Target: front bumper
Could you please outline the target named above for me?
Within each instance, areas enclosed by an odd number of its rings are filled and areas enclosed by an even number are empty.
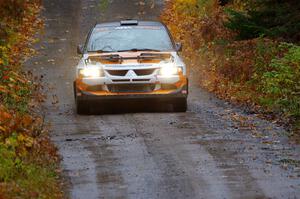
[[[78,100],[90,101],[109,100],[122,100],[120,99],[128,100],[132,99],[133,100],[141,100],[145,99],[154,100],[164,100],[168,101],[177,98],[187,98],[188,94],[186,89],[184,88],[183,88],[171,93],[165,94],[137,94],[139,93],[134,94],[130,93],[131,94],[126,94],[106,95],[96,95],[92,93],[84,91],[78,91],[81,93],[77,93],[77,96],[76,96]]]
[[[177,87],[174,89],[162,89],[156,90],[149,92],[136,92],[132,93],[120,92],[119,93],[106,91],[90,91],[86,89],[82,83],[75,82],[74,85],[75,97],[77,100],[90,101],[101,101],[124,100],[146,100],[167,101],[182,98],[187,98],[188,94],[188,80],[185,78],[179,81],[175,84],[173,85]]]

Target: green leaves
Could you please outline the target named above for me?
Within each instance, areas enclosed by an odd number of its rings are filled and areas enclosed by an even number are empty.
[[[296,1],[292,0],[282,1],[268,0],[270,1],[256,1],[248,5],[248,9],[244,11],[238,11],[231,9],[226,9],[229,19],[224,25],[231,30],[238,32],[238,38],[239,40],[256,38],[262,35],[274,38],[283,37],[288,41],[292,41],[299,42],[300,33],[300,14],[299,16],[300,4]]]
[[[252,20],[250,16],[249,16],[245,13],[233,10],[234,9],[225,9],[225,12],[229,15],[229,19],[228,21],[224,23],[225,27],[226,27],[236,32],[238,32],[237,39],[239,40],[255,38],[260,36],[261,35],[266,33],[268,31],[263,27],[259,26]]]
[[[38,17],[40,9],[41,0],[0,0],[0,198],[61,198],[62,196],[57,178],[55,170],[57,165],[58,158],[55,148],[50,141],[43,126],[43,119],[34,111],[38,105],[39,97],[41,98],[37,92],[39,87],[38,83],[31,83],[26,76],[21,71],[22,60],[32,54],[29,45],[32,43],[34,34],[41,28],[42,22]]]
[[[216,5],[214,0],[175,0],[168,3],[162,18],[177,40],[181,40],[185,47],[183,53],[185,60],[189,67],[201,71],[199,78],[203,87],[230,101],[264,110],[267,114],[274,113],[288,125],[292,123],[286,121],[295,121],[294,124],[298,123],[300,133],[300,46],[292,43],[280,43],[285,40],[299,42],[300,38],[300,3],[296,0],[279,1],[275,0],[235,0],[223,7]],[[208,11],[213,7],[213,11]]]
[[[275,54],[273,58],[266,68],[265,67],[266,71],[262,72],[260,77],[256,77],[257,79],[260,78],[258,86],[264,95],[260,98],[262,102],[273,102],[268,104],[269,107],[274,108],[281,110],[286,114],[292,116],[300,116],[300,46],[295,45],[291,44],[283,43],[278,47],[278,53],[284,51],[283,55],[279,56]]]

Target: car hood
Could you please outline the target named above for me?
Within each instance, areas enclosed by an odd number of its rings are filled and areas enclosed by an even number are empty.
[[[100,66],[105,67],[115,66],[130,65],[134,66],[145,65],[151,66],[152,65],[158,66],[160,63],[167,62],[173,62],[178,66],[185,68],[185,64],[184,63],[177,53],[177,52],[173,51],[165,52],[143,51],[140,51],[136,52],[125,52],[103,53],[92,53],[84,54],[77,67],[79,68],[90,67],[96,67]],[[161,57],[160,59],[156,59],[142,60],[138,57],[145,56],[152,55],[157,55]],[[106,59],[107,57],[108,56],[119,56],[123,58],[123,60],[122,61],[118,61]]]

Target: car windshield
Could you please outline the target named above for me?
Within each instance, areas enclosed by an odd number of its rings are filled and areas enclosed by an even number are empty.
[[[97,51],[104,52],[133,51],[144,50],[165,51],[169,51],[173,50],[173,46],[170,38],[166,30],[163,26],[121,26],[119,27],[99,27],[94,29],[92,33],[89,41],[87,47],[87,52],[93,52]]]

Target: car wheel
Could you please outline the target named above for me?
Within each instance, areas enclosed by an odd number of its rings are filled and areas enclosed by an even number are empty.
[[[74,98],[76,101],[77,91],[76,86],[76,82],[74,80],[73,84],[73,88]]]
[[[187,110],[187,99],[185,98],[181,99],[174,100],[176,101],[174,102],[173,103],[173,111],[176,112],[186,112]]]
[[[85,101],[76,99],[76,108],[77,114],[84,115],[86,115],[90,113],[89,106],[89,104]]]

